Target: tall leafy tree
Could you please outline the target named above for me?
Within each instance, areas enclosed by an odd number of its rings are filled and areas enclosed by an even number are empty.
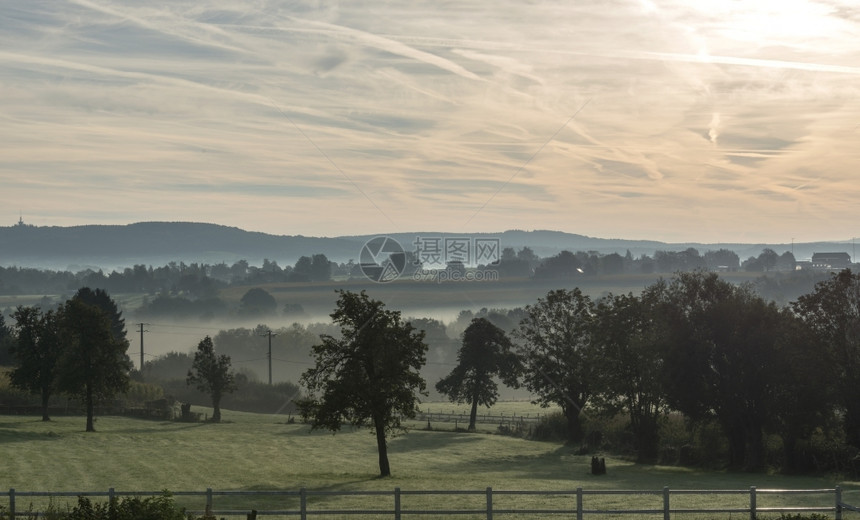
[[[402,430],[402,419],[415,417],[419,394],[426,395],[426,384],[419,371],[426,361],[427,346],[424,341],[424,332],[415,329],[410,323],[402,321],[400,312],[385,309],[383,302],[369,298],[363,290],[360,294],[340,290],[336,309],[331,315],[333,322],[340,327],[341,337],[321,335],[321,343],[312,347],[316,365],[303,373],[301,380],[310,395],[298,404],[303,417],[311,422],[312,428],[338,431],[344,423],[360,426],[369,426],[376,437],[381,477],[391,475],[387,451],[387,435]]]
[[[10,373],[10,381],[14,387],[40,395],[43,421],[49,421],[48,407],[50,398],[57,386],[57,366],[61,353],[61,345],[59,340],[57,315],[52,310],[44,313],[37,307],[29,307],[19,306],[13,315],[17,340],[11,346],[11,352],[16,362],[16,366]]]
[[[833,423],[839,393],[832,383],[833,376],[831,358],[821,346],[821,340],[794,314],[786,310],[782,314],[783,322],[781,327],[774,332],[779,338],[777,344],[778,350],[768,364],[769,373],[779,375],[771,379],[769,428],[781,437],[784,457],[784,470],[791,471],[800,470],[808,463],[804,461],[803,444],[808,445],[817,428]]]
[[[589,297],[576,288],[572,290],[553,290],[535,304],[526,307],[526,314],[514,335],[522,341],[517,350],[523,366],[522,379],[524,386],[537,396],[537,402],[543,406],[558,405],[562,410],[567,420],[567,442],[577,442],[582,439],[583,433],[580,416],[583,409],[593,394],[594,370],[594,352],[591,331],[595,308]]]
[[[658,455],[660,423],[668,411],[662,380],[664,351],[661,327],[656,326],[657,309],[664,284],[659,283],[645,290],[640,298],[632,295],[611,295],[598,302],[595,314],[593,338],[600,362],[593,364],[596,376],[594,403],[597,408],[607,414],[625,413],[629,418],[639,461],[652,463]]]
[[[830,279],[816,284],[814,292],[799,297],[793,305],[793,310],[801,319],[816,340],[820,348],[820,355],[829,359],[830,373],[834,381],[836,393],[839,397],[839,406],[842,410],[846,440],[850,445],[860,448],[860,273],[856,274],[847,269],[833,275]]]
[[[60,310],[60,324],[62,352],[58,366],[58,389],[81,398],[85,404],[87,417],[86,432],[94,431],[94,405],[98,400],[107,399],[127,390],[129,386],[129,372],[132,367],[131,361],[127,354],[128,341],[119,338],[113,329],[111,317],[99,307],[74,297],[64,304]]]
[[[110,322],[111,332],[114,338],[118,341],[127,341],[127,333],[125,325],[125,321],[116,303],[105,290],[98,288],[94,290],[88,287],[81,287],[72,298],[74,299],[99,308],[108,318]]]
[[[15,341],[14,333],[12,327],[7,324],[4,316],[0,313],[0,366],[6,366],[12,363],[14,359],[11,350]]]
[[[213,342],[207,335],[197,346],[191,370],[188,371],[186,381],[188,385],[195,385],[197,389],[209,395],[212,401],[213,411],[212,421],[218,423],[221,419],[221,411],[220,406],[223,396],[236,390],[236,377],[231,367],[231,358],[226,355],[216,355]]]
[[[666,371],[667,396],[672,406],[692,419],[716,418],[728,439],[730,466],[758,470],[764,465],[764,431],[774,414],[769,405],[773,402],[774,377],[783,377],[772,372],[770,364],[777,356],[784,321],[780,309],[759,297],[748,286],[736,286],[719,278],[716,273],[696,272],[678,274],[667,286],[667,304],[660,309],[667,333]]]
[[[470,419],[468,429],[475,431],[477,411],[479,405],[490,407],[498,400],[498,386],[494,378],[499,377],[509,386],[516,386],[519,369],[519,361],[513,350],[513,345],[503,330],[484,318],[475,318],[462,334],[462,345],[458,353],[458,364],[449,375],[440,380],[436,385],[436,389],[456,403],[471,403]]]

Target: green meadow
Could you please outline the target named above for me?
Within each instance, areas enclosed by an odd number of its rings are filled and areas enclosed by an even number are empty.
[[[223,424],[164,422],[115,417],[99,417],[95,433],[84,433],[84,417],[57,417],[48,423],[31,416],[0,416],[0,489],[21,491],[144,491],[263,490],[392,491],[396,486],[405,491],[438,490],[576,490],[659,490],[666,486],[672,489],[803,489],[843,487],[845,502],[860,503],[860,482],[848,481],[837,475],[797,476],[725,472],[667,466],[641,465],[606,455],[607,475],[590,475],[590,455],[578,455],[575,448],[556,443],[532,441],[495,434],[490,427],[473,434],[453,430],[452,424],[438,424],[428,431],[417,421],[409,432],[389,440],[392,478],[379,479],[375,440],[368,430],[345,429],[337,434],[310,431],[307,425],[286,422],[283,416],[225,412]],[[297,507],[297,498],[216,497],[215,509],[275,509]],[[404,507],[439,509],[441,500],[444,507],[483,507],[483,497],[454,495],[445,497],[405,496]],[[671,507],[745,507],[750,501],[748,495],[696,496],[675,496]],[[586,508],[635,507],[660,508],[660,496],[586,496]],[[313,503],[325,508],[389,508],[390,496],[313,497]],[[572,496],[543,498],[520,496],[497,498],[497,507],[571,507]],[[833,497],[810,498],[784,495],[758,497],[759,507],[830,504]],[[489,413],[520,414],[543,411],[521,402],[500,404]],[[62,499],[18,498],[18,510],[45,508],[46,502],[62,503]],[[177,502],[191,509],[203,509],[202,497],[176,497]],[[446,403],[427,403],[421,407],[446,411],[453,407]]]

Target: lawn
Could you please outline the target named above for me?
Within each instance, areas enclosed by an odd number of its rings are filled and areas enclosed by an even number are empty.
[[[303,487],[316,490],[441,490],[560,490],[589,489],[659,490],[666,486],[674,489],[823,488],[843,485],[846,502],[860,503],[860,483],[833,476],[792,476],[704,471],[686,468],[640,465],[607,456],[608,475],[590,475],[590,457],[560,444],[524,440],[488,433],[413,430],[389,441],[393,477],[379,479],[375,439],[367,430],[346,429],[339,433],[311,432],[306,425],[285,423],[285,417],[225,411],[223,424],[161,422],[103,416],[96,422],[97,433],[85,433],[84,417],[58,417],[46,424],[34,417],[0,416],[0,488],[21,491],[68,491],[147,490],[197,491],[212,488],[216,490],[297,490]],[[698,507],[709,504],[744,508],[748,495],[729,497],[678,497],[676,507]],[[215,507],[295,507],[294,501],[266,499],[249,504],[233,498],[218,498]],[[590,507],[629,506],[630,496],[588,497]],[[340,499],[338,507],[373,507],[379,497],[352,497]],[[759,497],[759,506],[770,506],[790,499],[792,504],[803,503],[803,498]],[[481,502],[481,497],[455,496],[445,499],[446,506]],[[523,414],[529,403],[501,404],[501,408]],[[181,498],[188,507],[200,508],[200,499]],[[660,507],[660,497],[649,497],[644,507]],[[410,508],[430,498],[410,497]],[[518,497],[518,507],[531,497]],[[451,408],[446,403],[423,405]]]

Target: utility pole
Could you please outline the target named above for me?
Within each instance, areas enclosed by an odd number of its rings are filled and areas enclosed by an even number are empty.
[[[259,335],[263,337],[268,336],[268,383],[271,387],[272,383],[272,337],[278,334],[273,334],[271,330],[268,330],[266,334]]]
[[[144,330],[145,323],[139,323],[140,341],[140,370],[142,375],[144,364],[144,332],[149,332],[146,330]]]

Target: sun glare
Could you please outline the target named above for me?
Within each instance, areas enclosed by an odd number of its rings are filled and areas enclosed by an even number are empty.
[[[695,3],[695,8],[712,20],[716,27],[717,36],[748,43],[760,47],[775,45],[804,46],[812,43],[816,40],[833,38],[841,29],[839,19],[832,16],[832,8],[804,0],[763,0],[752,2],[706,0]]]

